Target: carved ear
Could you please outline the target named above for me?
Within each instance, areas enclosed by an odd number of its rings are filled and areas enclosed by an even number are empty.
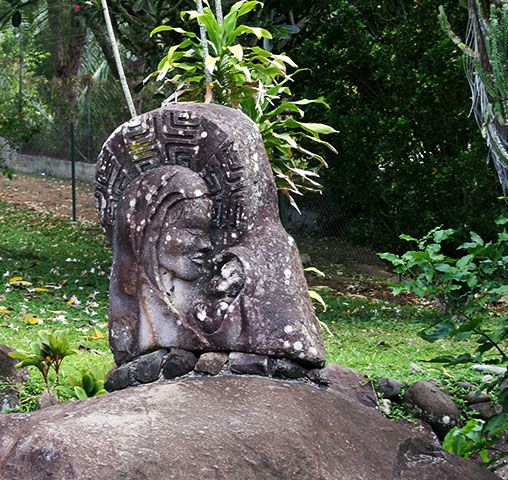
[[[233,298],[238,296],[244,286],[246,273],[243,265],[239,257],[232,253],[228,253],[221,258],[220,258],[214,268],[215,274],[210,283],[210,291],[214,296],[224,298]]]

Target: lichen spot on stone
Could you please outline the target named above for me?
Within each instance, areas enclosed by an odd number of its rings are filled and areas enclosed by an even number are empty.
[[[286,325],[284,328],[284,332],[288,334],[290,334],[293,330],[293,326],[289,325]]]
[[[317,356],[318,354],[318,352],[316,348],[315,347],[311,347],[309,350],[309,354],[312,356]]]
[[[147,202],[147,203],[151,203],[152,198],[152,194],[151,193],[147,193],[145,196],[145,198]]]
[[[206,138],[208,134],[206,133],[208,132],[204,131],[201,133],[201,138]]]
[[[136,199],[134,198],[130,200],[129,205],[132,208],[134,208],[136,204]]]
[[[203,195],[203,192],[201,190],[197,189],[194,192],[194,196],[197,197],[199,197]]]
[[[291,270],[289,269],[285,269],[284,272],[284,276],[287,280],[288,279],[291,277]]]
[[[294,350],[299,351],[301,351],[303,349],[303,345],[301,341],[296,341],[293,345]]]
[[[449,424],[451,419],[450,418],[448,415],[446,415],[442,417],[442,420],[441,420],[444,425],[448,425]]]

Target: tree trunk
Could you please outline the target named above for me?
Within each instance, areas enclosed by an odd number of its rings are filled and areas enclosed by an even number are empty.
[[[60,100],[55,115],[56,119],[63,122],[72,121],[76,115],[75,107],[78,101],[79,88],[78,77],[85,48],[86,36],[86,28],[84,19],[76,15],[75,7],[76,3],[74,0],[46,0],[51,39],[51,59],[53,67],[53,73]]]

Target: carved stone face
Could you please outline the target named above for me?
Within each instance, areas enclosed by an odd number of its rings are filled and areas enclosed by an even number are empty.
[[[205,265],[212,248],[210,237],[210,231],[212,204],[211,200],[204,198],[183,201],[166,216],[160,236],[157,254],[159,263],[160,272],[163,276],[167,272],[173,276],[188,281],[193,281],[203,275]]]

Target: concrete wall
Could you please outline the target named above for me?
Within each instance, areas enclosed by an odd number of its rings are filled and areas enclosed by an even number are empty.
[[[5,149],[0,149],[0,157],[4,159],[6,165],[18,172],[29,173],[43,173],[49,176],[68,179],[72,178],[71,171],[71,162],[64,160],[39,156],[34,156],[22,154]],[[95,174],[95,164],[91,164],[82,162],[75,162],[75,175],[77,180],[93,182]]]

